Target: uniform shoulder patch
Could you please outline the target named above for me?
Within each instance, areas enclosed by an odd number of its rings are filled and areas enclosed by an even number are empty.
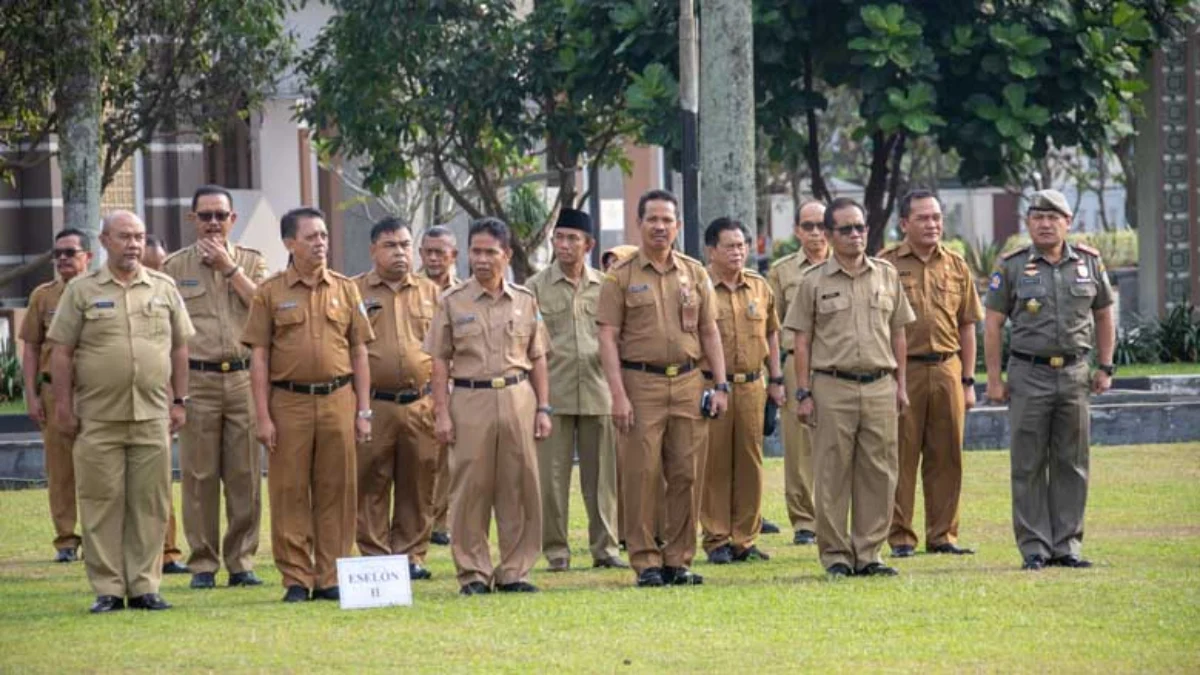
[[[1031,246],[1023,246],[1001,256],[1001,260],[1008,260],[1018,255],[1027,252]]]
[[[1076,250],[1086,253],[1095,257],[1099,258],[1101,254],[1096,248],[1082,243],[1075,244],[1071,244],[1071,247]]]
[[[998,269],[990,275],[988,286],[990,290],[999,290],[1003,284],[1003,275]]]

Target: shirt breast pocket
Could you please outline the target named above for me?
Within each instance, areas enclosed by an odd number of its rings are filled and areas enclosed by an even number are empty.
[[[117,309],[110,307],[105,308],[91,307],[83,311],[84,323],[84,329],[93,335],[101,337],[109,337],[117,335],[120,331],[120,323],[117,317]]]
[[[1085,283],[1072,283],[1070,289],[1070,294],[1072,301],[1080,306],[1086,307],[1090,307],[1097,292],[1096,284],[1090,280]]]
[[[159,339],[167,334],[170,326],[170,309],[164,302],[156,298],[146,303],[140,312],[139,335],[153,339]]]
[[[879,289],[871,296],[870,305],[873,309],[885,314],[889,314],[895,309],[896,299],[893,294],[884,289]]]
[[[1017,289],[1017,298],[1023,300],[1046,297],[1047,293],[1047,289],[1040,283],[1032,284],[1020,284]]]
[[[199,285],[193,285],[191,286],[179,286],[178,291],[184,302],[190,317],[204,316],[210,313],[207,300],[208,296],[207,289]]]
[[[344,305],[331,305],[326,308],[325,316],[327,320],[338,334],[344,334],[348,329],[351,319],[351,309]]]
[[[574,304],[570,301],[560,298],[547,301],[539,306],[549,333],[558,334],[568,329],[573,319]]]
[[[274,331],[276,339],[286,339],[290,337],[297,336],[300,332],[307,319],[307,314],[305,309],[297,307],[286,309],[276,311],[273,317]]]

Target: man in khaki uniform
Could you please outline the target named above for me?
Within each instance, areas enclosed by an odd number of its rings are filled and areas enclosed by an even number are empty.
[[[833,246],[833,257],[806,272],[783,324],[795,332],[795,370],[799,385],[796,394],[800,421],[815,425],[813,455],[814,460],[817,544],[822,566],[834,577],[896,575],[896,570],[883,564],[879,555],[888,533],[897,478],[897,416],[907,408],[906,377],[906,334],[902,327],[916,319],[902,288],[896,269],[889,262],[865,256],[867,228],[863,208],[851,199],[835,198],[824,215],[824,229]]]
[[[1089,393],[1101,394],[1111,387],[1115,333],[1112,288],[1098,251],[1087,246],[1065,242],[1073,214],[1061,192],[1043,189],[1032,196],[1026,222],[1033,244],[1004,256],[991,276],[986,300],[985,341],[989,399],[999,402],[1010,398],[1011,474],[1014,531],[1025,569],[1038,571],[1047,565],[1084,569],[1092,564],[1081,556],[1089,467]],[[1007,385],[1001,378],[1003,326],[1006,320],[1012,323]],[[1088,362],[1094,345],[1097,370],[1089,376]]]
[[[905,235],[904,242],[883,252],[880,257],[895,265],[907,298],[918,319],[906,327],[908,410],[900,417],[899,472],[889,542],[894,557],[912,557],[917,543],[913,522],[917,470],[920,465],[924,498],[926,550],[931,553],[970,555],[974,550],[957,546],[962,473],[962,450],[966,411],[975,405],[974,370],[976,350],[975,324],[984,317],[970,269],[962,257],[941,245],[943,228],[940,202],[933,192],[918,189],[903,196],[899,204],[900,226]]]
[[[207,185],[196,189],[188,218],[196,228],[196,243],[168,257],[163,268],[174,279],[198,333],[189,344],[190,391],[189,424],[181,433],[181,456],[184,529],[191,552],[188,565],[193,574],[191,588],[206,589],[215,587],[215,575],[223,558],[231,586],[254,586],[263,583],[253,572],[253,558],[258,549],[261,513],[261,448],[255,437],[249,374],[249,350],[230,327],[244,327],[257,286],[268,276],[265,258],[258,251],[232,244],[227,238],[237,219],[230,194],[223,186]],[[228,524],[223,542],[220,538],[222,485]]]
[[[794,536],[793,544],[807,545],[815,542],[815,515],[813,499],[813,463],[810,427],[801,423],[797,415],[797,402],[789,395],[786,409],[781,416],[785,474],[785,502]],[[827,259],[830,252],[823,225],[826,206],[820,201],[810,201],[803,204],[797,212],[794,235],[801,245],[800,250],[779,259],[769,270],[767,278],[776,297],[778,314],[782,318],[786,315],[795,298],[804,272]],[[795,369],[786,367],[787,358],[794,356],[794,333],[784,325],[782,337],[785,386],[788,393],[796,390]]]
[[[159,610],[171,607],[158,593],[161,576],[161,554],[170,503],[170,435],[186,423],[187,340],[195,333],[171,278],[140,265],[146,229],[136,214],[117,210],[105,218],[99,239],[109,255],[106,266],[75,278],[64,291],[46,338],[55,343],[52,359],[52,374],[57,418],[63,433],[75,439],[73,451],[87,574],[97,598],[90,611],[103,614],[124,608],[127,596],[129,608]]]
[[[433,433],[433,407],[429,392],[432,359],[421,350],[439,300],[440,291],[435,283],[412,273],[413,239],[410,227],[396,218],[387,218],[375,224],[371,231],[372,270],[355,278],[376,338],[368,347],[372,388],[373,438],[358,445],[358,494],[357,545],[363,555],[407,555],[411,579],[430,579],[432,574],[424,567],[433,521],[433,485],[437,470],[438,446]]]
[[[455,234],[449,228],[442,226],[433,226],[422,234],[419,252],[422,264],[421,276],[434,282],[443,292],[458,284],[460,280],[456,274],[457,251]],[[431,543],[442,546],[449,545],[448,511],[451,480],[448,461],[449,445],[439,443],[437,465],[433,489],[434,511],[433,531],[431,535]]]
[[[538,446],[543,522],[542,550],[549,563],[549,571],[564,571],[570,567],[570,550],[568,544],[568,510],[572,461],[578,452],[581,490],[588,518],[588,537],[593,567],[628,568],[619,557],[617,533],[617,475],[615,437],[611,417],[611,397],[601,369],[595,315],[603,274],[585,264],[594,243],[589,215],[576,209],[562,208],[553,233],[555,261],[527,282],[536,297],[552,342],[549,358],[550,404],[554,409],[552,434]]]
[[[259,284],[241,340],[251,348],[251,385],[255,403],[257,439],[268,448],[272,552],[286,589],[284,602],[298,602],[311,599],[339,600],[336,560],[351,554],[356,522],[356,476],[355,443],[371,439],[370,381],[367,344],[374,338],[357,286],[349,278],[327,269],[328,233],[321,210],[305,207],[290,211],[281,218],[281,237],[293,260],[287,269]]]
[[[720,217],[709,225],[704,235],[710,264],[708,270],[715,286],[718,328],[729,378],[733,383],[727,415],[708,421],[708,442],[700,482],[700,519],[703,532],[703,546],[711,563],[722,564],[770,559],[754,544],[761,525],[763,410],[768,393],[781,406],[785,398],[779,354],[779,323],[773,294],[766,280],[758,273],[744,268],[749,234],[742,222]],[[771,372],[767,389],[761,381],[765,362]],[[711,381],[712,374],[706,363],[701,363],[704,376]]]
[[[54,562],[69,563],[78,559],[78,548],[83,540],[75,533],[77,517],[75,477],[72,456],[72,439],[61,432],[55,413],[55,402],[51,380],[51,344],[46,336],[67,283],[87,270],[92,257],[90,239],[86,233],[75,229],[64,229],[55,236],[52,254],[57,274],[56,279],[38,286],[30,296],[27,310],[20,331],[20,337],[24,344],[22,358],[25,399],[29,417],[41,427],[51,516],[55,532],[54,546],[57,552]]]
[[[182,563],[183,555],[177,544],[177,523],[172,488],[169,492],[171,500],[168,516],[168,524],[163,546],[162,570],[163,574],[185,574],[190,573],[190,569]],[[164,266],[167,255],[167,251],[162,239],[147,233],[142,256],[142,263],[146,268],[160,272],[164,272]],[[177,438],[179,434],[173,434],[172,439]]]
[[[716,302],[710,278],[700,263],[673,250],[679,227],[677,198],[666,190],[653,190],[641,195],[637,211],[642,244],[639,253],[616,262],[604,278],[596,320],[600,325],[600,355],[613,400],[613,420],[621,435],[618,440],[623,472],[622,497],[626,508],[628,549],[639,587],[701,584],[703,579],[689,570],[696,548],[696,515],[697,465],[707,441],[707,422],[701,416],[700,403],[705,385],[697,364],[702,357],[707,358],[714,379],[711,410],[717,417],[726,410],[729,388],[716,317]],[[667,482],[665,545],[660,547],[655,538],[657,502],[664,476]]]
[[[505,282],[504,275],[512,253],[508,225],[491,217],[471,224],[468,239],[472,278],[445,293],[423,348],[433,357],[432,386],[438,440],[450,445],[452,554],[462,595],[489,594],[493,588],[502,592],[537,592],[527,578],[540,549],[542,515],[535,440],[548,438],[552,425],[546,358],[547,338],[535,297],[528,289]],[[500,550],[499,564],[493,567],[487,538],[494,509]]]

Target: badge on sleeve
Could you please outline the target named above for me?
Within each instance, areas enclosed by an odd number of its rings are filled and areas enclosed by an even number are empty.
[[[1000,272],[996,271],[991,275],[989,285],[989,289],[994,290],[999,290],[1003,283],[1003,278]]]

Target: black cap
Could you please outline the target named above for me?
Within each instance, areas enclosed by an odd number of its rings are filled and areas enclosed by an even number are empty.
[[[559,213],[555,228],[573,229],[578,230],[591,235],[592,231],[591,218],[587,213],[579,210],[568,208],[562,208]]]

